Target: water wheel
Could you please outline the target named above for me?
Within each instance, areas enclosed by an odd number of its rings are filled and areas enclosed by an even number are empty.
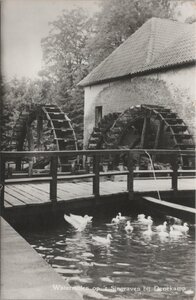
[[[117,118],[118,118],[119,114],[120,113],[111,113],[103,117],[103,119],[99,122],[97,127],[94,127],[93,131],[90,137],[88,145],[88,149],[91,150],[100,149],[102,145],[104,142],[104,137],[114,123]]]
[[[56,105],[35,105],[26,110],[22,111],[16,123],[14,128],[10,146],[10,149],[16,151],[23,151],[27,150],[31,151],[40,150],[44,151],[55,150],[78,150],[76,136],[70,120],[68,116]],[[33,168],[42,168],[48,164],[48,159],[40,159],[34,162]],[[69,165],[67,158],[61,158],[60,163],[61,167],[65,167]],[[21,162],[17,162],[17,168],[20,169],[21,167]]]
[[[146,149],[174,149],[178,150],[191,149],[195,148],[192,135],[189,133],[188,128],[182,119],[178,117],[178,115],[169,109],[162,106],[150,105],[137,105],[129,108],[122,113],[117,115],[112,125],[104,131],[102,128],[102,137],[96,145],[96,140],[94,140],[94,148],[105,149],[126,148],[131,149],[135,148]],[[179,163],[186,167],[192,166],[194,160],[187,156],[181,156]],[[169,157],[154,156],[152,160],[166,163]],[[134,158],[140,165],[142,161],[141,157],[137,156]],[[90,137],[89,143],[90,145],[91,139]],[[101,127],[102,120],[100,124]],[[143,159],[145,161],[144,156]]]

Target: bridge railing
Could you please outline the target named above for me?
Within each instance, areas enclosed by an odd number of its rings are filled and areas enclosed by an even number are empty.
[[[178,177],[184,172],[188,172],[179,169],[178,160],[179,157],[185,155],[191,157],[195,157],[195,150],[174,150],[152,149],[111,149],[109,150],[99,150],[57,151],[20,151],[16,152],[2,151],[0,154],[0,186],[1,204],[1,208],[4,208],[4,190],[5,184],[13,183],[13,180],[5,179],[5,164],[9,161],[17,161],[18,158],[32,161],[32,157],[44,157],[50,159],[50,165],[49,176],[44,178],[28,178],[26,182],[43,180],[48,180],[50,183],[50,199],[54,204],[57,200],[57,181],[60,179],[64,180],[68,179],[87,178],[93,178],[92,191],[96,199],[100,196],[100,177],[110,175],[127,175],[127,189],[130,200],[133,199],[134,187],[133,189],[134,175],[140,173],[153,173],[153,170],[134,170],[134,155],[143,155],[147,153],[151,156],[155,155],[168,156],[171,163],[171,170],[155,170],[155,173],[170,173],[172,180],[172,188],[175,193],[178,189]],[[76,156],[81,157],[86,159],[90,156],[92,163],[92,171],[87,174],[77,175],[58,176],[58,161],[60,157],[74,157]],[[118,171],[100,172],[100,162],[103,157],[111,157],[116,155],[124,155],[127,159],[127,166],[126,170]],[[189,170],[190,172],[195,173],[195,170]],[[17,181],[21,181],[22,179]]]

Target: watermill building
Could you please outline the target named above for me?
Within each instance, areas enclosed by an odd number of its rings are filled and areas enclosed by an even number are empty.
[[[165,19],[151,18],[113,52],[85,78],[78,84],[84,87],[85,94],[84,115],[84,147],[92,149],[103,148],[113,148],[127,145],[131,148],[138,147],[188,149],[194,147],[195,135],[195,78],[196,32],[194,24],[187,24]],[[146,136],[142,136],[149,122],[151,129]],[[139,123],[141,119],[145,121]],[[105,126],[100,126],[101,122]]]

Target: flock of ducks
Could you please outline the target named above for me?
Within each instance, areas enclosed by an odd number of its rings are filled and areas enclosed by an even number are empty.
[[[151,215],[147,217],[143,214],[139,214],[137,217],[137,224],[146,225],[148,229],[142,232],[144,236],[150,236],[154,234],[158,234],[161,237],[178,237],[182,236],[187,233],[188,233],[189,229],[188,223],[184,223],[183,225],[176,224],[170,225],[165,220],[162,224],[155,227],[155,231],[152,230],[153,222]],[[70,224],[78,231],[80,231],[80,232],[84,230],[88,224],[92,222],[92,216],[85,215],[84,217],[82,216],[71,214],[69,216],[65,214],[64,219]],[[110,225],[115,225],[122,224],[126,221],[124,228],[127,234],[131,234],[134,230],[134,228],[129,220],[124,215],[123,217],[121,213],[118,213],[111,221]],[[99,243],[108,245],[111,242],[112,236],[111,234],[107,234],[106,238],[98,236],[92,236],[92,240]]]
[[[155,227],[155,231],[152,230],[153,221],[151,217],[150,216],[146,218],[144,214],[140,214],[142,215],[138,215],[138,222],[148,225],[148,229],[142,233],[145,235],[151,235],[156,233],[161,237],[178,237],[183,235],[184,234],[188,233],[189,229],[187,222],[182,225],[176,225],[178,224],[170,225],[166,222],[168,221],[164,221],[163,224],[159,225]]]

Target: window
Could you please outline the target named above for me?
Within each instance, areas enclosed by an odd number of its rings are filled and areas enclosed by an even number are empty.
[[[97,127],[99,122],[101,121],[102,117],[102,106],[96,106],[95,109],[95,127]]]

